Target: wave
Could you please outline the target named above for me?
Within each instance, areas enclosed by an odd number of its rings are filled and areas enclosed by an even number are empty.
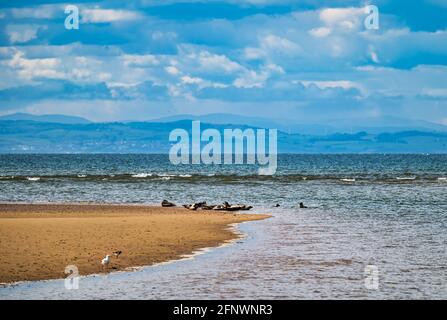
[[[343,183],[358,183],[360,184],[371,183],[434,183],[447,182],[447,177],[431,174],[420,174],[412,176],[399,176],[395,174],[362,174],[357,172],[349,174],[344,173],[324,174],[309,174],[281,173],[271,176],[261,176],[257,174],[243,173],[219,173],[197,172],[168,173],[164,172],[154,173],[111,173],[91,174],[85,173],[81,174],[37,175],[14,175],[0,176],[0,181],[37,181],[42,180],[45,182],[70,180],[84,183],[89,182],[102,182],[100,181],[129,183],[134,182],[166,181],[170,180],[185,183],[198,183],[202,182],[223,183],[261,183],[265,182],[282,183],[308,183],[312,182]],[[349,175],[356,177],[349,179]]]
[[[136,178],[145,178],[150,177],[153,175],[149,173],[137,173],[139,174],[135,174],[131,175],[131,177]]]
[[[182,178],[190,178],[193,176],[190,174],[173,174],[161,173],[157,174],[149,173],[140,173],[136,174],[132,174],[131,177],[134,178],[148,178],[152,177],[171,178],[179,177]]]

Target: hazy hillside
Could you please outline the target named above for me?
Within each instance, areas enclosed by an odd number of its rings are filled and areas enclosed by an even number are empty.
[[[314,135],[323,135],[339,133],[353,133],[363,131],[372,133],[411,131],[417,130],[420,131],[432,131],[447,132],[447,126],[442,125],[425,121],[386,116],[369,118],[341,119],[334,119],[329,121],[314,123],[305,119],[300,120],[280,119],[269,119],[258,117],[252,117],[230,114],[216,113],[197,116],[193,115],[184,114],[156,119],[150,122],[170,122],[182,120],[199,120],[203,122],[215,124],[232,124],[247,125],[264,128],[275,128],[290,134],[294,133]]]
[[[31,121],[0,121],[0,153],[165,153],[169,151],[170,145],[168,139],[170,131],[177,128],[191,129],[191,121],[184,120],[166,123],[156,122],[104,123],[74,124],[50,123]],[[286,153],[447,153],[447,133],[426,132],[418,131],[401,131],[403,132],[374,134],[363,132],[352,134],[311,135],[291,134],[280,132],[278,138],[279,152]],[[226,128],[247,128],[247,126],[223,125],[213,125],[201,123],[203,129],[210,127],[218,129],[222,132]]]
[[[73,124],[84,124],[91,123],[91,121],[81,117],[61,115],[35,115],[24,113],[9,114],[11,115],[0,116],[0,121],[4,120],[25,121],[30,121],[47,122],[52,123]]]
[[[321,120],[317,123],[304,119],[284,119],[266,118],[251,116],[247,116],[225,113],[215,113],[211,114],[199,115],[182,114],[146,121],[153,123],[162,123],[175,122],[185,120],[199,120],[204,123],[223,125],[231,124],[234,125],[244,125],[262,128],[274,128],[290,134],[321,135],[327,135],[339,133],[347,133],[352,134],[363,131],[374,134],[379,134],[385,132],[395,133],[403,131],[410,131],[447,132],[447,126],[431,122],[387,116],[358,118],[352,119],[335,119],[323,121]],[[81,117],[62,115],[35,115],[23,113],[9,114],[11,115],[0,116],[0,121],[4,120],[31,121],[70,124],[87,124],[94,122]],[[125,123],[130,123],[135,121],[119,121]]]

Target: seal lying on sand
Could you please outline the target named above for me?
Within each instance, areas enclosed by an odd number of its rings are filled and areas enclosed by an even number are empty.
[[[209,205],[208,206],[206,202],[199,202],[201,203],[188,204],[182,206],[190,210],[196,210],[200,208],[200,209],[205,210],[228,211],[230,211],[249,210],[253,208],[252,206],[242,205],[231,205],[227,202],[225,202],[221,205]]]
[[[173,207],[177,206],[175,204],[170,202],[166,200],[163,200],[161,204],[163,208],[164,207]]]
[[[195,211],[196,210],[199,208],[198,204],[194,203],[196,204],[191,204],[183,205],[184,208]]]
[[[223,205],[219,205],[214,207],[213,210],[228,211],[235,211],[244,210],[248,210],[252,209],[252,206],[243,205],[237,204],[239,205],[231,205],[227,202],[223,202],[225,203]]]

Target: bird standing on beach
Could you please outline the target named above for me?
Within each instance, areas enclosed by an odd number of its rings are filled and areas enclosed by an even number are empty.
[[[101,263],[103,267],[107,267],[109,265],[110,261],[110,256],[108,255],[106,255],[106,257],[102,259]]]

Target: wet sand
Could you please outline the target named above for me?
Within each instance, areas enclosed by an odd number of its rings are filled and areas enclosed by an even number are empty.
[[[66,265],[76,265],[81,275],[126,270],[132,267],[145,266],[180,258],[201,248],[217,246],[227,241],[239,237],[229,228],[231,224],[254,220],[266,219],[268,215],[226,213],[210,211],[191,211],[181,208],[165,208],[148,206],[63,204],[0,204],[0,283],[9,283],[19,281],[54,279],[67,277],[64,272]],[[101,266],[101,259],[107,254],[111,254],[115,251],[123,251],[118,258],[112,256],[110,264],[106,270]]]

